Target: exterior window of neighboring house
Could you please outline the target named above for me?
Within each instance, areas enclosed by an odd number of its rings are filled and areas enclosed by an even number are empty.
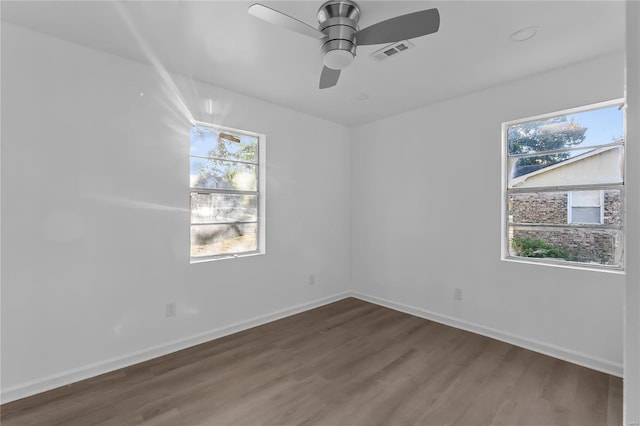
[[[567,213],[568,219],[568,223],[581,224],[603,224],[604,214],[603,206],[604,196],[604,191],[599,190],[593,191],[572,191],[568,193],[568,208]]]
[[[264,152],[265,136],[249,132],[236,130],[199,122],[192,125],[190,133],[190,256],[192,262],[235,257],[264,253],[265,169]]]
[[[560,112],[503,123],[504,168],[503,239],[503,259],[528,261],[567,266],[577,266],[607,270],[622,270],[624,246],[624,112],[622,99]]]

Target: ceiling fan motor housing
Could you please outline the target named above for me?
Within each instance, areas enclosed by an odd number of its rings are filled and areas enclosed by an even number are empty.
[[[360,11],[356,3],[348,0],[330,0],[322,5],[319,10],[317,15],[320,26],[319,29],[327,36],[327,40],[322,44],[321,49],[323,56],[324,65],[329,68],[338,70],[347,67],[353,60],[356,54],[356,33],[358,30],[358,22],[360,15]]]

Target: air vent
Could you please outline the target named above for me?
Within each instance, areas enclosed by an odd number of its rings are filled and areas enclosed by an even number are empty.
[[[381,62],[387,59],[392,56],[396,56],[397,54],[402,53],[407,50],[411,48],[415,47],[410,41],[404,40],[384,47],[381,49],[371,54],[370,57],[375,60]]]

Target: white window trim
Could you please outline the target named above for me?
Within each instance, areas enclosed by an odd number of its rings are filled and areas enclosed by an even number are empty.
[[[190,257],[190,263],[193,264],[221,260],[247,257],[266,254],[266,148],[266,135],[264,134],[253,132],[196,120],[192,120],[189,124],[197,126],[207,127],[215,130],[255,137],[258,139],[258,153],[257,176],[258,186],[257,190],[258,198],[258,221],[257,249],[253,251],[245,252],[234,254],[225,254],[197,257]],[[188,192],[188,204],[190,207],[190,195],[193,189],[189,183]],[[191,231],[191,222],[189,219],[189,234]],[[191,214],[189,206],[189,214]],[[190,233],[188,237],[190,241]]]
[[[591,265],[586,263],[557,260],[550,258],[541,259],[517,257],[509,255],[508,208],[508,184],[509,168],[507,138],[507,130],[510,126],[524,122],[542,120],[562,115],[567,115],[619,105],[624,108],[625,116],[623,124],[623,139],[625,146],[627,141],[626,124],[626,101],[623,97],[616,99],[558,111],[503,122],[501,128],[501,158],[502,162],[501,173],[501,206],[500,224],[501,240],[500,261],[556,267],[618,274],[625,274],[624,269],[626,262],[626,239],[623,231],[622,243],[623,251],[621,266],[597,265]],[[625,201],[624,185],[612,185],[613,187],[620,186],[621,196]],[[575,190],[582,189],[578,187],[568,188],[559,187],[554,190]],[[623,170],[623,182],[626,180],[626,165]],[[526,188],[533,191],[539,188]],[[555,188],[543,188],[548,191]],[[625,219],[623,215],[623,230]],[[626,152],[624,158],[626,164]]]

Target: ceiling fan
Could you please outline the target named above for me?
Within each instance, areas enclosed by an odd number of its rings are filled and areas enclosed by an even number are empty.
[[[249,14],[273,24],[281,26],[298,33],[320,40],[324,66],[321,73],[319,87],[323,89],[335,86],[342,70],[351,64],[356,55],[356,49],[358,45],[371,45],[396,42],[418,37],[437,32],[440,24],[440,18],[438,10],[434,8],[411,13],[395,17],[372,25],[360,30],[358,26],[360,10],[357,4],[350,0],[329,0],[318,9],[317,17],[319,24],[317,29],[297,19],[258,3],[251,5],[248,9]]]

